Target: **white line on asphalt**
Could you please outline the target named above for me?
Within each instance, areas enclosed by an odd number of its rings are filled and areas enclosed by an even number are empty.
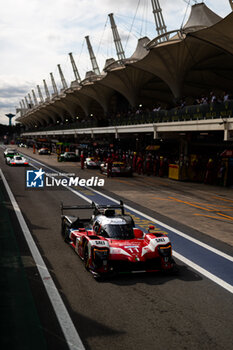
[[[60,296],[58,291],[46,266],[35,243],[26,223],[19,207],[10,188],[4,175],[0,168],[0,174],[17,217],[23,233],[35,262],[43,283],[46,289],[48,295],[51,302],[56,315],[61,327],[70,350],[85,350],[84,346],[76,329]]]
[[[156,223],[161,225],[179,235],[209,250],[218,255],[223,257],[228,260],[233,261],[233,257],[230,256],[218,250],[187,235],[182,232],[171,227],[145,214],[127,205],[123,205],[128,209],[131,210],[140,215]],[[217,277],[185,257],[178,253],[173,250],[173,255],[178,259],[186,264],[203,275],[222,287],[232,293],[233,293],[233,286],[227,283],[223,280]],[[114,202],[119,204],[119,201],[90,187],[85,187],[88,189]],[[82,198],[86,201],[90,203],[93,201],[81,194],[76,190],[69,187],[64,187]],[[51,168],[44,164],[32,158],[31,159],[53,171],[57,171]],[[31,165],[36,168],[32,163]]]
[[[192,268],[200,273],[214,282],[230,292],[231,293],[233,293],[233,286],[227,283],[223,280],[214,275],[188,259],[184,257],[178,253],[177,252],[173,252],[173,255],[178,259],[185,263],[185,264],[190,266]]]

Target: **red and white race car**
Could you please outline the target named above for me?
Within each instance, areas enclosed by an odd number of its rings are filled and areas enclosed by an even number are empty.
[[[84,262],[87,269],[96,277],[105,276],[112,273],[129,272],[139,272],[174,271],[175,267],[175,263],[172,257],[172,249],[170,240],[165,234],[153,231],[154,227],[150,226],[148,232],[144,232],[134,226],[134,222],[131,216],[125,214],[123,203],[121,200],[120,205],[98,205],[93,202],[92,205],[61,206],[62,215],[61,216],[62,223],[61,228],[61,232],[64,239],[75,251]],[[87,219],[79,219],[81,209],[92,209],[93,213],[92,217]],[[64,210],[73,210],[74,209],[78,210],[77,216],[63,215]],[[120,215],[115,212],[120,209]]]

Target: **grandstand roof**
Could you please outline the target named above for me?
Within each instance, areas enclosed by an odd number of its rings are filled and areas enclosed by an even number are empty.
[[[233,54],[233,12],[230,13],[230,14],[219,22],[212,26],[206,29],[201,30],[191,34],[188,34],[198,39],[205,42],[213,45],[219,48],[232,54]]]
[[[201,28],[204,28],[209,27],[215,24],[221,20],[222,18],[210,9],[203,3],[199,3],[192,6],[190,15],[188,20],[184,26],[183,25],[183,29],[185,29],[189,31],[192,30],[197,30]]]
[[[229,69],[232,73],[233,68],[231,63],[232,59],[226,53],[233,53],[233,13],[223,19],[208,8],[203,2],[192,6],[190,16],[184,27],[184,30],[176,31],[176,35],[172,34],[167,41],[159,42],[156,38],[149,43],[148,48],[151,52],[144,58],[133,65],[136,67],[145,70],[157,76],[169,86],[175,98],[179,98],[183,95],[196,95],[201,94],[205,91],[212,90],[214,85],[218,89],[232,89],[233,81],[229,75]]]
[[[85,79],[79,84],[74,83],[70,92],[62,99],[62,103],[54,103],[53,107],[45,107],[56,120],[55,104],[59,107],[59,114],[63,113],[61,109],[63,104],[65,112],[69,112],[74,117],[77,113],[77,105],[87,115],[98,111],[100,115],[107,114],[111,99],[116,94],[121,94],[128,101],[130,105],[135,107],[140,103],[150,105],[161,101],[171,103],[174,98],[179,98],[184,95],[189,96],[197,96],[215,89],[232,91],[233,83],[233,12],[223,19],[212,11],[203,2],[193,6],[188,20],[182,29],[172,33],[165,34],[164,38],[169,37],[168,41],[161,41],[156,38],[151,41],[146,37],[139,39],[134,53],[128,58],[116,61],[112,58],[107,60],[102,75],[97,75],[92,72],[87,72]],[[33,109],[28,112],[32,118],[37,114]]]
[[[127,59],[127,60],[131,61],[132,60],[139,60],[145,57],[148,53],[148,52],[145,46],[147,45],[150,40],[148,37],[143,37],[138,40],[138,43],[135,51],[132,56]]]

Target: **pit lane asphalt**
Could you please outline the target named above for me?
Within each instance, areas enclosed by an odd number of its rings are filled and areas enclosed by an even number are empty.
[[[87,349],[100,349],[104,347],[108,349],[162,349],[166,348],[175,349],[211,349],[230,349],[232,344],[232,295],[179,262],[180,268],[179,276],[165,276],[161,275],[145,276],[121,276],[98,284],[85,270],[80,260],[66,244],[60,238],[60,218],[59,203],[61,199],[66,203],[76,203],[85,204],[85,202],[65,190],[43,191],[25,190],[25,180],[24,169],[20,168],[15,169],[6,167],[1,158],[1,166],[32,233],[36,240],[61,293],[69,310],[80,335]],[[230,246],[214,240],[217,248],[225,248],[225,252],[229,253]],[[61,169],[70,172],[74,165],[58,164]],[[199,225],[199,235],[204,237]],[[46,158],[40,157],[41,162],[46,161]],[[113,179],[108,179],[113,182],[118,183]],[[163,193],[163,185],[160,189]],[[140,183],[138,190],[142,187]],[[210,236],[206,236],[208,241]],[[142,211],[145,212],[145,206]]]

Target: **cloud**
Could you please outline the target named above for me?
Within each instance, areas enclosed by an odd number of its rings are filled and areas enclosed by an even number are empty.
[[[9,112],[14,113],[19,101],[39,83],[42,87],[42,82],[45,78],[51,91],[51,85],[49,73],[53,71],[56,82],[60,89],[61,83],[56,64],[60,64],[68,84],[74,79],[68,55],[69,52],[73,52],[81,77],[85,78],[85,72],[92,69],[84,38],[88,34],[101,70],[103,69],[106,59],[111,57],[116,58],[116,54],[109,23],[108,14],[113,12],[127,57],[131,56],[136,47],[138,37],[146,35],[151,39],[157,35],[150,0],[64,0],[9,0],[4,2],[2,1],[0,24],[0,45],[1,49],[0,62],[0,117]],[[184,19],[186,4],[183,0],[160,0],[164,17],[168,30],[180,28],[181,24]],[[230,7],[227,1],[223,4],[222,0],[205,0],[206,5],[219,14],[224,17],[230,12]],[[186,21],[189,14],[190,8],[186,16]]]
[[[21,101],[31,90],[32,86],[32,82],[30,81],[26,81],[22,78],[20,79],[19,77],[15,76],[8,76],[4,75],[0,76],[0,123],[4,124],[8,124],[8,119],[4,115],[10,113],[15,114],[15,110],[18,105],[19,107],[19,101]]]
[[[10,93],[12,97],[18,97],[20,93],[21,95],[26,94],[28,90],[29,86],[27,85],[28,86],[14,87],[10,86],[6,86],[2,88],[0,88],[0,93],[1,99],[4,98],[8,98]]]

